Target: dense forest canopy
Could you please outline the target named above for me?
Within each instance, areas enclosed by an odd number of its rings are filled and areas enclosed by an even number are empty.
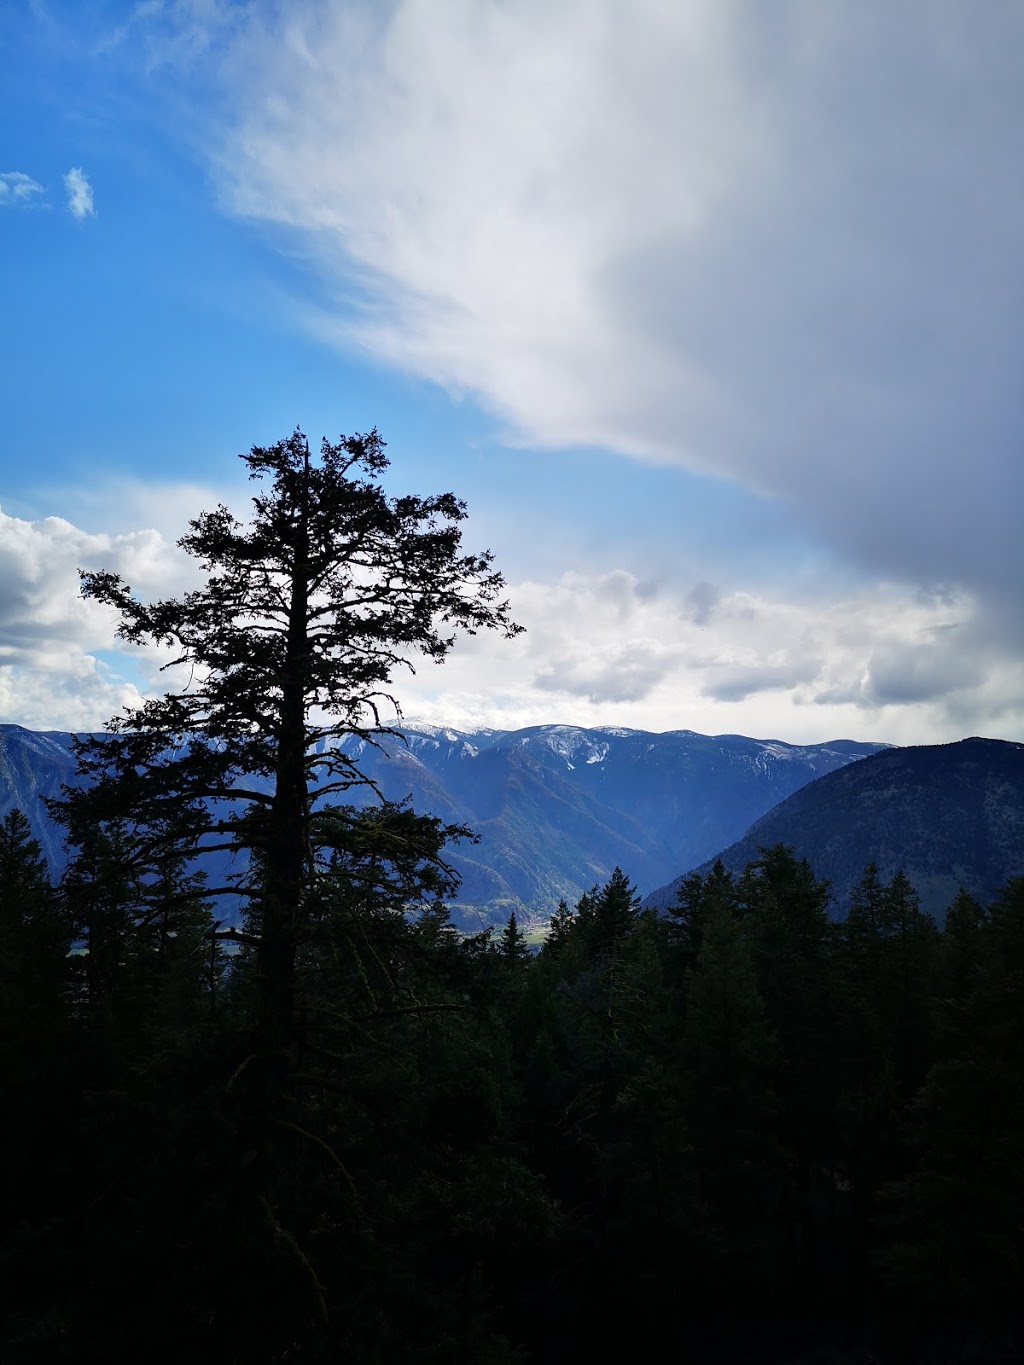
[[[828,919],[829,886],[784,843],[765,847],[739,873],[715,865],[684,878],[664,913],[643,909],[626,869],[557,910],[541,950],[533,954],[514,915],[501,933],[458,934],[450,923],[445,842],[459,831],[385,801],[361,810],[311,797],[314,775],[334,799],[363,776],[330,740],[372,728],[409,653],[443,659],[459,629],[515,632],[489,556],[461,553],[457,499],[385,498],[377,481],[385,460],[376,434],[325,445],[317,462],[300,433],[245,458],[254,477],[270,483],[246,528],[221,509],[196,519],[183,543],[207,568],[206,586],[178,601],[141,604],[115,576],[87,573],[85,591],[121,609],[125,639],[170,642],[195,669],[194,683],[117,720],[111,737],[80,743],[80,765],[92,781],[58,803],[75,855],[56,887],[21,811],[0,825],[0,1053],[7,1104],[2,1164],[9,1185],[0,1254],[9,1303],[0,1338],[7,1361],[209,1361],[512,1362],[628,1358],[655,1350],[698,1361],[936,1362],[1017,1359],[1024,1345],[1020,1289],[1024,1236],[1024,878],[1009,882],[987,905],[958,894],[940,932],[903,874],[863,870],[844,923]],[[226,931],[193,852],[222,845],[247,850],[244,927]]]

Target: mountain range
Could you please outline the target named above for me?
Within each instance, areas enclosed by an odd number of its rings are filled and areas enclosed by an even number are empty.
[[[388,800],[410,799],[415,810],[471,827],[479,841],[453,846],[449,859],[463,879],[455,916],[463,925],[500,922],[513,910],[522,918],[544,918],[563,896],[570,902],[621,865],[644,894],[708,859],[739,838],[754,821],[812,780],[861,760],[885,746],[844,740],[803,746],[733,735],[705,736],[686,730],[657,733],[612,727],[589,729],[551,724],[516,730],[464,730],[408,724],[399,735],[380,734],[373,744],[353,737],[342,744]],[[58,794],[62,783],[75,780],[70,735],[3,724],[0,728],[0,817],[15,805],[24,809],[55,874],[66,861],[59,831],[49,822],[41,797]]]
[[[851,887],[872,861],[885,879],[903,867],[921,896],[923,908],[940,918],[960,885],[984,901],[1009,877],[1024,874],[1024,744],[977,737],[946,745],[901,748],[842,740],[807,747],[734,735],[706,736],[685,730],[657,733],[612,727],[535,726],[523,729],[466,731],[420,724],[367,741],[352,736],[341,744],[384,797],[473,830],[478,841],[453,844],[446,855],[463,880],[453,917],[465,929],[504,921],[513,910],[521,920],[544,920],[562,897],[571,902],[620,865],[653,907],[671,903],[680,877],[720,856],[728,868],[739,872],[763,847],[784,842],[832,884],[835,915],[844,915]],[[16,805],[25,811],[55,875],[66,862],[60,831],[49,819],[42,797],[58,795],[62,784],[76,781],[71,735],[0,724],[0,818]],[[369,788],[349,793],[355,803],[371,801]]]

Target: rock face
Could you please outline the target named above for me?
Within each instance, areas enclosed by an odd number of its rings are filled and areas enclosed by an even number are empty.
[[[835,915],[845,916],[851,888],[872,860],[886,880],[902,867],[918,891],[924,909],[940,920],[960,886],[984,902],[1010,877],[1024,875],[1024,744],[983,738],[972,738],[946,745],[888,749],[829,774],[800,789],[754,823],[742,838],[719,853],[726,866],[737,872],[758,854],[758,847],[782,843],[793,846],[798,856],[806,857],[817,874],[832,881]],[[649,897],[651,904],[665,905],[673,899],[678,878]]]
[[[466,925],[502,921],[512,909],[521,916],[546,916],[563,896],[572,900],[620,865],[644,892],[713,855],[772,807],[811,780],[876,752],[882,746],[842,741],[805,747],[733,736],[706,737],[690,731],[656,733],[608,727],[596,729],[551,725],[518,730],[465,732],[429,726],[406,726],[402,736],[381,736],[379,746],[352,739],[343,745],[389,800],[411,799],[414,809],[472,828],[480,842],[455,846],[450,859],[464,879],[456,914]],[[72,779],[71,736],[54,732],[39,734],[14,726],[0,726],[0,816],[16,804],[24,809],[55,871],[65,862],[59,833],[49,822],[41,797],[58,794],[61,783]]]

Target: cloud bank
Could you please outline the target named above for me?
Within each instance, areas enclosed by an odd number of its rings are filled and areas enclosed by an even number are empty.
[[[137,704],[143,694],[164,687],[158,670],[168,657],[155,650],[135,650],[115,641],[116,617],[108,608],[79,596],[78,568],[108,568],[122,574],[141,594],[164,595],[190,583],[190,572],[181,555],[159,531],[143,530],[114,535],[88,533],[58,516],[29,521],[0,513],[0,720],[40,729],[97,729],[123,707]]]
[[[708,733],[736,732],[811,741],[847,736],[926,744],[942,733],[1024,731],[1018,660],[967,594],[924,594],[888,583],[834,601],[825,595],[794,602],[758,586],[724,589],[706,581],[671,587],[643,581],[622,568],[603,573],[569,572],[553,583],[523,581],[509,585],[513,611],[528,633],[512,642],[481,636],[462,639],[442,670],[421,662],[414,674],[399,671],[394,686],[406,716],[449,724],[511,727],[567,719],[579,724],[623,724],[656,730],[686,728]],[[177,595],[197,585],[198,570],[160,529],[93,534],[57,517],[31,521],[0,514],[0,719],[38,728],[96,729],[122,708],[187,681],[162,671],[167,653],[118,644],[114,613],[78,593],[78,567],[119,572],[142,597]],[[129,486],[120,502],[129,507],[138,491]],[[180,503],[171,487],[161,500]]]
[[[967,0],[824,6],[814,0],[634,0],[391,1],[370,5],[357,0],[171,0],[139,6],[106,48],[194,92],[210,77],[195,108],[223,206],[311,265],[320,286],[319,334],[481,402],[513,441],[551,449],[599,446],[635,460],[710,474],[785,508],[807,543],[781,545],[775,581],[757,580],[728,543],[690,575],[694,557],[653,543],[633,556],[597,551],[571,575],[512,584],[515,609],[530,633],[514,645],[469,640],[439,676],[427,668],[399,688],[409,714],[507,724],[557,719],[821,738],[840,734],[920,743],[977,731],[1024,737],[1022,583],[1024,576],[1021,356],[1024,350],[1024,183],[1018,131],[1024,124],[1024,10],[1013,0],[990,0],[983,24]],[[4,668],[50,667],[41,643]],[[645,526],[616,542],[644,543]],[[82,655],[107,648],[82,636]]]
[[[529,582],[512,585],[512,608],[528,633],[512,644],[477,637],[463,643],[445,665],[443,683],[427,668],[399,685],[406,714],[440,723],[515,726],[570,719],[579,724],[617,724],[657,730],[688,728],[705,733],[740,733],[810,742],[845,736],[924,744],[949,734],[1021,732],[1024,720],[1017,658],[967,595],[924,595],[895,584],[880,584],[837,599],[829,595],[795,601],[757,586],[723,592],[704,582],[687,591],[650,586],[622,569],[605,574],[568,573],[556,584]]]
[[[1010,0],[993,0],[982,23],[965,0],[833,6],[790,0],[767,9],[751,0],[640,0],[626,8],[606,0],[440,5],[414,0],[378,7],[304,2],[252,18],[226,65],[234,115],[217,163],[225,202],[232,211],[288,229],[317,266],[334,300],[321,325],[399,366],[481,399],[518,439],[550,446],[595,445],[716,474],[790,503],[842,555],[872,574],[934,585],[953,583],[986,599],[1020,637],[1015,587],[1024,576],[1024,541],[1017,528],[1022,482],[1019,364],[1024,344],[1024,191],[1018,131],[1024,121],[1024,10]]]

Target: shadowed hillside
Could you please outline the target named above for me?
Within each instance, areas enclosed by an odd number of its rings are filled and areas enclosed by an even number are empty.
[[[924,910],[940,918],[960,887],[985,902],[1009,878],[1024,873],[1024,744],[975,737],[951,744],[884,750],[860,762],[830,773],[799,790],[751,825],[743,837],[719,854],[726,867],[737,872],[758,856],[758,849],[780,843],[792,846],[798,857],[806,857],[817,874],[831,881],[836,915],[845,915],[851,888],[869,862],[874,862],[884,880],[902,867],[917,890]],[[651,905],[664,906],[672,901],[679,878],[650,896]]]

